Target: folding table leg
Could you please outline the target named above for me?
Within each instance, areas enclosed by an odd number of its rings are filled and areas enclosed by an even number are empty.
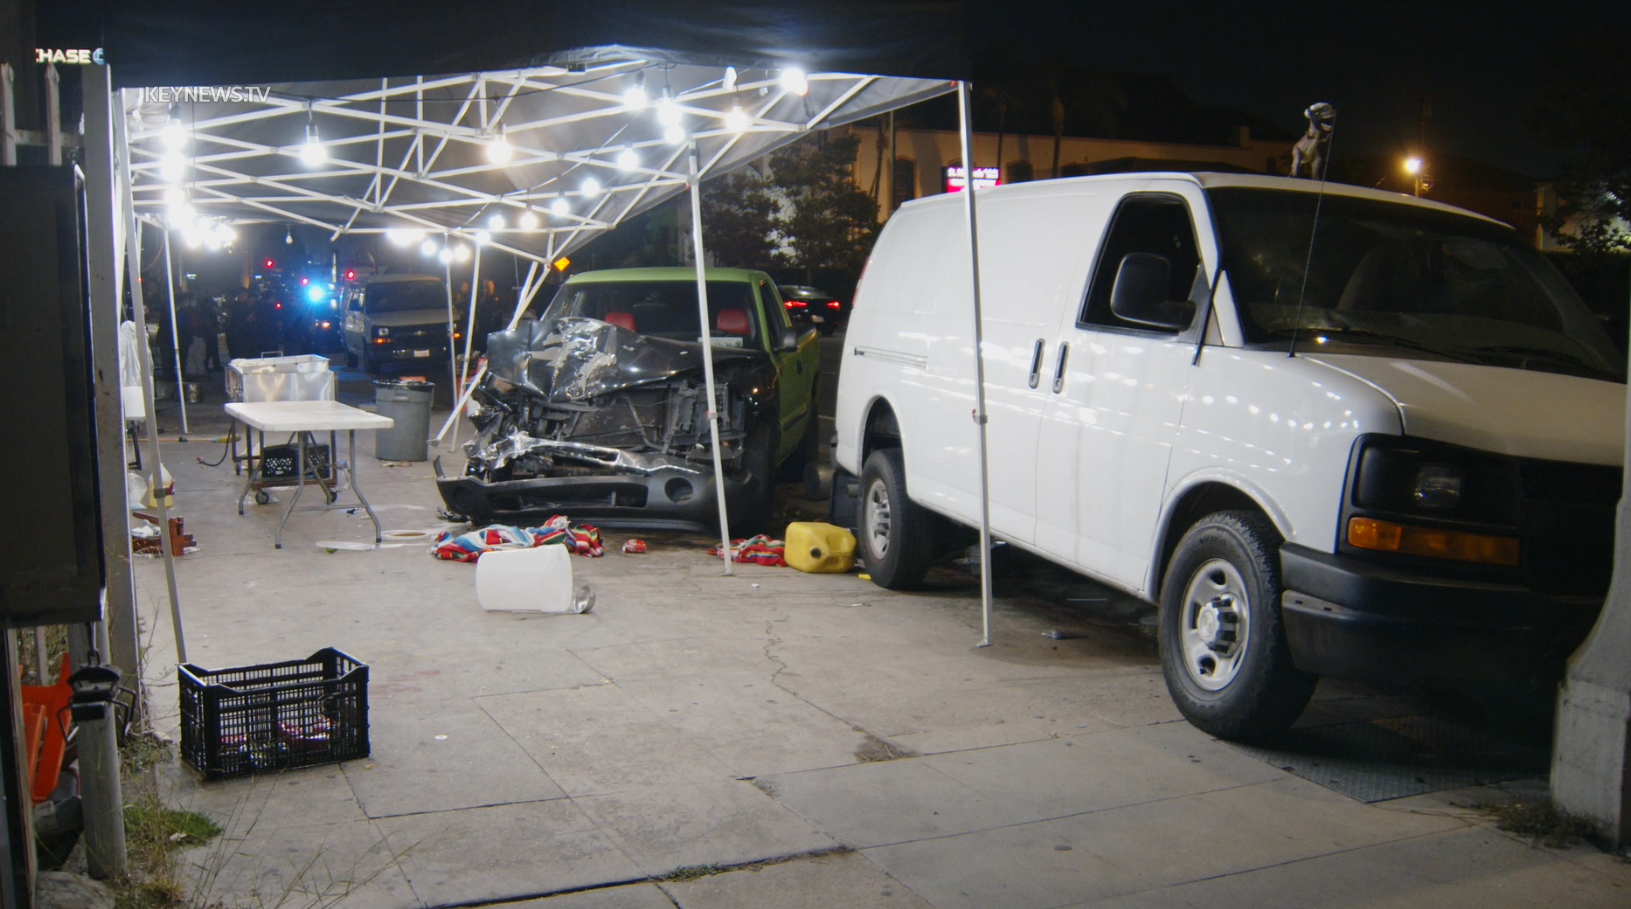
[[[376,544],[382,543],[382,529],[379,519],[367,501],[360,489],[355,471],[356,458],[355,447],[355,430],[349,430],[349,447],[347,465],[347,470],[352,491],[355,493],[376,528]]]
[[[280,520],[274,536],[275,548],[281,549],[281,533],[289,517],[295,509],[306,484],[306,464],[305,457],[307,432],[296,433],[297,441],[297,460],[296,465],[297,481],[295,492],[287,506]]]

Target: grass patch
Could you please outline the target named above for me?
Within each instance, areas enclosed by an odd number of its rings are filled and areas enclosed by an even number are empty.
[[[724,873],[727,869],[714,865],[704,865],[686,866],[675,869],[660,880],[667,882],[686,882]]]
[[[1528,802],[1522,801],[1498,805],[1481,805],[1477,807],[1493,816],[1499,829],[1527,837],[1550,848],[1567,848],[1583,841],[1592,842],[1598,838],[1599,832],[1589,820],[1569,813],[1548,800]]]
[[[222,833],[221,828],[209,818],[193,812],[175,810],[153,805],[137,804],[125,807],[126,839],[135,839],[146,845],[162,849],[175,849],[188,848],[205,843]]]

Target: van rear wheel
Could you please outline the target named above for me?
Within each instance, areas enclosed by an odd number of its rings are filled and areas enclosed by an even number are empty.
[[[1196,727],[1219,738],[1242,740],[1258,739],[1287,729],[1305,709],[1318,677],[1295,668],[1285,635],[1279,603],[1282,590],[1278,552],[1280,537],[1266,516],[1245,510],[1214,513],[1192,526],[1179,543],[1168,568],[1162,590],[1159,643],[1163,672],[1170,694],[1182,714]]]
[[[930,564],[936,532],[934,516],[909,499],[906,488],[904,464],[900,448],[876,450],[867,460],[862,471],[858,542],[873,582],[886,589],[908,589],[921,582]]]

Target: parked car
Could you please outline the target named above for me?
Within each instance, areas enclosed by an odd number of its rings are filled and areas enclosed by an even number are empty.
[[[789,317],[795,325],[813,325],[824,335],[830,335],[847,325],[849,308],[840,298],[814,287],[794,285],[783,285],[778,287]]]
[[[982,193],[979,211],[992,529],[998,538],[1160,605],[1160,654],[1169,692],[1190,722],[1219,737],[1254,738],[1287,727],[1305,707],[1318,676],[1485,684],[1551,683],[1592,624],[1607,590],[1624,455],[1625,361],[1567,282],[1508,226],[1441,204],[1362,188],[1258,176],[1142,173],[1006,186]],[[876,584],[907,588],[923,578],[942,519],[977,527],[982,507],[974,409],[969,262],[959,199],[945,196],[906,204],[885,226],[856,295],[837,396],[835,460],[847,476],[834,485],[858,493],[859,549]]]
[[[373,372],[386,363],[427,361],[431,364],[446,364],[449,354],[449,316],[447,290],[442,278],[429,275],[382,275],[365,279],[345,291],[343,318],[341,324],[348,365]],[[455,326],[461,324],[459,311],[454,310],[452,321]],[[462,334],[455,328],[451,339],[458,340]]]
[[[438,480],[447,508],[480,524],[500,515],[560,513],[606,525],[704,529],[718,523],[695,269],[648,268],[585,272],[567,279],[542,316],[488,336],[488,372],[475,391],[477,438],[464,447],[470,458],[462,475]],[[706,273],[726,502],[733,533],[748,534],[769,530],[771,492],[777,470],[799,470],[817,454],[819,354],[814,331],[798,332],[789,322],[767,274],[715,267]]]

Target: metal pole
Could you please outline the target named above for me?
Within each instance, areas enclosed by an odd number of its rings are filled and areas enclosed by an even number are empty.
[[[51,684],[47,663],[48,658],[46,636],[44,626],[35,626],[33,630],[34,645],[35,649],[36,677],[37,684],[44,686]]]
[[[533,283],[539,264],[534,261],[524,282],[512,317],[508,324],[507,329],[514,328],[544,282],[541,277],[537,279],[537,284]],[[456,419],[458,414],[464,407],[473,393],[474,388],[481,380],[489,368],[485,364],[475,375],[466,389],[462,392],[443,427],[430,441],[439,447],[441,439],[446,436]]]
[[[981,515],[980,531],[982,620],[983,638],[979,646],[991,646],[990,627],[991,623],[992,599],[990,511],[987,432],[988,418],[986,406],[979,260],[970,114],[970,85],[965,81],[958,84],[961,147],[965,170],[964,207],[969,244],[973,309],[973,332],[975,376],[975,419],[978,435]]]
[[[692,138],[689,147],[690,184],[689,188],[692,213],[693,247],[697,285],[705,384],[707,399],[707,418],[709,424],[724,572],[726,576],[734,575],[732,562],[734,557],[731,547],[718,423],[717,402],[713,363],[712,339],[706,281],[705,251],[702,233],[700,183],[696,142]]]
[[[147,410],[150,418],[145,424],[151,468],[150,490],[158,513],[161,535],[161,556],[165,566],[167,589],[178,663],[185,663],[187,659],[170,536],[168,506],[163,484],[164,471],[158,438],[152,364],[148,344],[142,343],[138,347]],[[122,208],[126,227],[126,258],[133,313],[139,336],[145,339],[144,293],[140,281],[141,257],[141,226],[134,209],[128,142],[126,138],[125,111],[121,89],[121,103],[116,106],[113,124],[121,187],[117,204]]]
[[[474,328],[480,291],[479,279],[482,248],[483,244],[477,242],[474,254],[471,288],[470,309],[467,320],[463,368],[451,397],[455,402],[453,413],[456,420],[460,407],[459,402],[469,377],[470,358],[473,346]],[[456,445],[457,437],[455,433],[454,440]]]
[[[100,720],[83,721],[76,724],[83,794],[82,808],[88,873],[93,879],[108,880],[123,877],[127,872],[127,861],[119,761],[116,743],[116,730],[110,715]],[[69,625],[68,634],[72,666],[76,668],[94,664],[91,658],[95,651],[97,665],[102,661],[93,628],[101,623]]]
[[[182,431],[178,441],[187,442],[186,436],[190,432],[184,388],[184,378],[179,335],[177,329],[177,314],[176,310],[174,272],[171,251],[171,242],[170,231],[163,230],[166,271],[166,287],[174,353],[177,397],[181,415]]]
[[[136,601],[131,565],[123,397],[118,366],[122,302],[119,293],[114,148],[110,78],[106,66],[84,67],[82,90],[85,127],[83,138],[86,204],[86,248],[97,436],[97,482],[100,495],[100,524],[105,582],[105,617],[111,642],[107,652],[115,666],[128,677],[138,678],[140,666]]]
[[[444,240],[443,253],[446,257],[444,264],[444,269],[447,297],[447,334],[449,346],[450,383],[456,384],[458,375],[456,360],[457,353],[453,338],[456,326],[456,316],[454,308],[453,291],[451,284],[451,237]],[[457,412],[456,408],[450,417],[450,424],[452,428],[451,447],[457,449],[458,435]],[[458,394],[456,390],[449,396],[456,401]]]

